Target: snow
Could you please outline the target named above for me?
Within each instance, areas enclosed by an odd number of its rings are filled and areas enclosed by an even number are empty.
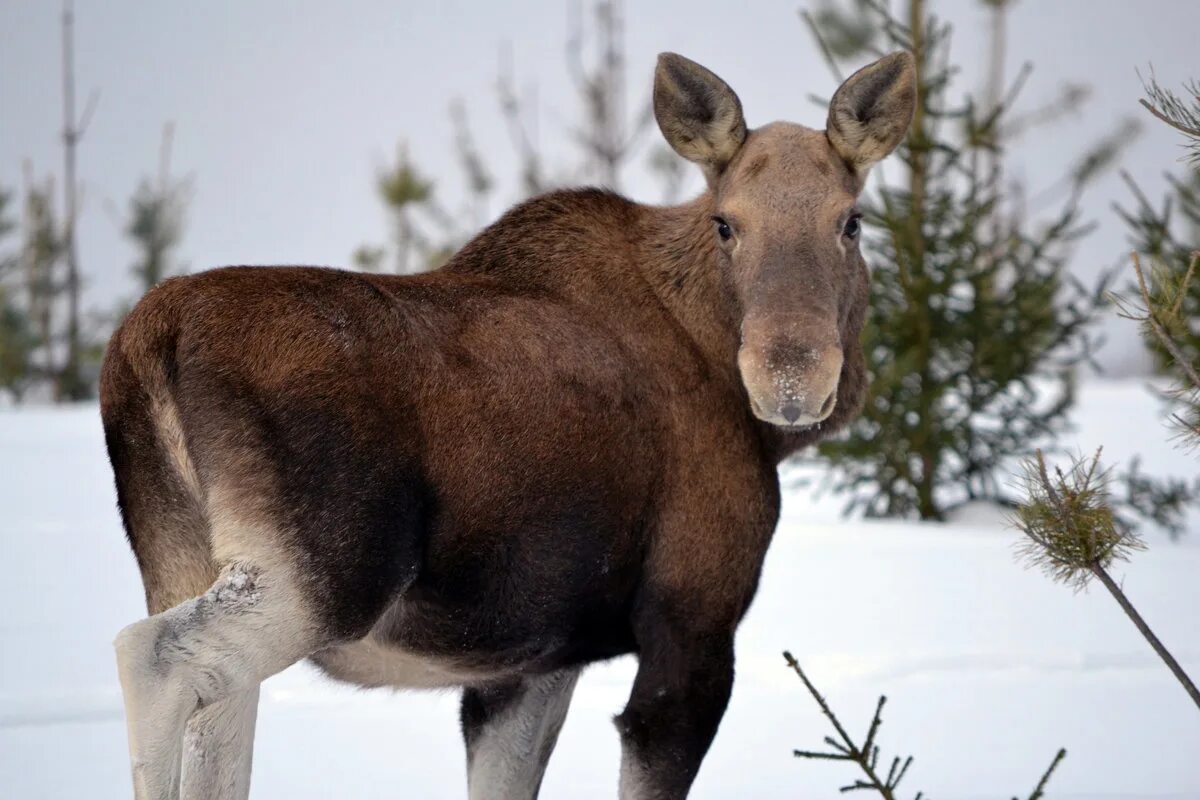
[[[796,760],[792,748],[819,749],[828,726],[780,654],[789,648],[853,733],[862,736],[879,694],[889,695],[879,740],[886,754],[911,752],[917,759],[901,787],[940,800],[1026,796],[1060,745],[1070,752],[1051,783],[1049,798],[1160,799],[1200,798],[1200,715],[1102,587],[1077,595],[1014,561],[1012,533],[994,508],[978,504],[962,508],[947,525],[841,520],[839,499],[790,492],[757,600],[738,636],[738,679],[729,711],[692,794],[698,798],[837,797],[836,788],[859,776],[846,764]],[[143,613],[141,586],[119,524],[95,406],[0,411],[0,737],[0,798],[130,797],[121,704],[110,643],[117,630]],[[302,664],[265,683],[255,753],[254,798],[462,798],[465,793],[455,694],[367,692],[335,684]],[[611,717],[622,708],[636,665],[629,657],[589,669],[581,682],[544,786],[545,798],[615,797],[619,752]],[[1116,571],[1133,601],[1188,671],[1200,678],[1200,531],[1175,544],[1152,532],[1149,550]],[[1103,442],[1109,464],[1140,453],[1148,473],[1194,475],[1195,460],[1166,443],[1161,409],[1138,383],[1089,383],[1081,387],[1077,432],[1069,444],[1087,453]]]

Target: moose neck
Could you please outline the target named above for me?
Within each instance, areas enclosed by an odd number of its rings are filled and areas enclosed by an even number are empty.
[[[716,204],[710,191],[690,202],[672,207],[644,207],[641,243],[643,251],[640,261],[648,280],[660,301],[685,330],[713,366],[735,370],[739,334],[738,330],[740,314],[736,297],[722,271],[712,218]]]

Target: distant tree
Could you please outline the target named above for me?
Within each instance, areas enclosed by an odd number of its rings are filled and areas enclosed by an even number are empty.
[[[164,129],[160,152],[158,176],[154,179],[142,178],[129,202],[128,215],[124,230],[138,250],[138,257],[132,266],[140,294],[146,292],[162,280],[181,269],[174,259],[174,252],[182,238],[185,215],[192,185],[189,180],[173,178],[170,173],[170,152],[173,133],[172,126],[167,125]]]
[[[360,245],[352,254],[351,261],[355,268],[361,270],[369,272],[380,272],[386,255],[386,248],[369,245]]]
[[[495,182],[491,173],[478,149],[471,133],[465,105],[459,100],[451,104],[450,114],[455,130],[455,144],[459,162],[463,170],[470,204],[469,215],[469,222],[472,229],[477,229],[483,225],[487,217],[489,199],[495,187]]]
[[[22,239],[20,261],[24,292],[24,314],[32,339],[27,383],[44,382],[53,387],[61,373],[58,358],[61,343],[59,307],[68,284],[63,269],[63,230],[55,214],[53,181],[49,177],[39,182],[32,177],[32,169],[27,163]]]
[[[580,121],[568,131],[576,146],[577,160],[554,178],[549,176],[545,157],[537,137],[538,110],[536,85],[521,91],[516,86],[511,47],[502,47],[496,89],[499,104],[518,162],[517,200],[547,191],[562,183],[594,182],[619,191],[623,170],[632,160],[652,119],[648,97],[630,110],[626,101],[624,21],[621,0],[599,0],[584,15],[583,4],[573,0],[569,6],[569,32],[565,46],[566,64],[582,112]],[[392,226],[396,271],[405,272],[436,267],[445,262],[486,220],[495,181],[484,154],[479,151],[471,135],[465,106],[458,100],[450,108],[456,152],[463,173],[468,201],[465,211],[453,214],[440,204],[433,180],[421,173],[402,146],[395,164],[380,172],[377,184]],[[652,156],[648,167],[664,182],[664,199],[675,200],[685,174],[682,160],[664,148]],[[351,257],[356,268],[378,270],[387,256],[384,247],[360,246]]]
[[[601,0],[592,7],[593,27],[589,30],[581,1],[571,4],[571,31],[566,47],[568,71],[575,83],[577,95],[583,105],[583,119],[573,130],[573,138],[581,149],[583,180],[598,183],[615,191],[621,190],[621,172],[636,150],[642,136],[650,127],[653,117],[648,95],[637,107],[631,120],[626,98],[626,64],[623,4],[618,0]],[[593,65],[587,65],[587,52],[593,50]]]
[[[62,251],[65,267],[65,287],[67,306],[65,325],[65,356],[55,380],[55,397],[60,400],[80,400],[94,395],[94,377],[85,375],[84,352],[96,350],[85,341],[81,305],[82,281],[76,236],[80,205],[78,184],[76,175],[77,149],[95,107],[97,96],[93,92],[81,115],[76,116],[75,97],[74,45],[74,16],[72,0],[64,0],[61,20],[62,46],[63,127],[62,134],[64,167],[63,176],[63,203]]]
[[[647,162],[650,171],[658,176],[662,186],[661,201],[666,204],[674,203],[679,200],[685,181],[690,173],[687,163],[665,144],[656,144],[651,150]]]
[[[1153,355],[1156,368],[1176,383],[1164,396],[1177,420],[1192,420],[1180,424],[1182,439],[1189,440],[1188,425],[1200,426],[1200,404],[1195,399],[1189,366],[1200,362],[1200,282],[1195,275],[1195,259],[1200,250],[1200,81],[1192,80],[1178,93],[1160,86],[1152,74],[1144,83],[1147,97],[1139,102],[1149,113],[1183,135],[1185,168],[1182,176],[1168,174],[1169,193],[1156,207],[1129,173],[1121,173],[1134,199],[1133,208],[1115,207],[1129,229],[1134,252],[1140,255],[1137,273],[1142,273],[1141,258],[1148,265],[1143,280],[1130,284],[1124,295],[1140,299],[1141,310],[1133,313],[1124,300],[1126,315],[1143,323],[1144,340]],[[1123,491],[1111,499],[1118,511],[1129,511],[1164,528],[1175,539],[1184,533],[1184,510],[1200,498],[1200,482],[1179,477],[1157,478],[1143,474],[1136,459],[1126,470],[1114,476],[1113,487]],[[1156,335],[1145,312],[1153,308],[1155,322],[1166,336]]]
[[[1073,395],[1073,365],[1089,356],[1093,344],[1087,329],[1103,299],[1104,281],[1093,290],[1081,286],[1066,269],[1073,245],[1089,229],[1081,222],[1078,201],[1085,184],[1111,162],[1131,132],[1128,124],[1093,145],[1060,183],[1067,197],[1054,212],[1030,219],[1021,188],[1003,178],[1003,150],[1032,118],[1015,116],[1013,103],[1029,71],[1028,65],[1005,90],[994,67],[982,101],[971,94],[957,107],[950,98],[954,73],[949,50],[950,27],[926,11],[924,0],[907,0],[898,15],[882,0],[854,0],[849,4],[828,0],[802,15],[839,78],[843,59],[902,48],[915,54],[918,73],[918,106],[908,139],[897,152],[906,172],[899,180],[888,174],[862,199],[870,231],[865,241],[873,271],[864,345],[872,382],[865,410],[846,435],[823,442],[818,453],[834,467],[827,485],[849,497],[847,508],[871,515],[941,519],[949,506],[970,499],[1003,499],[1002,473],[1008,461],[1027,454],[1062,430]],[[989,2],[1001,23],[1009,2]]]
[[[16,222],[9,217],[9,205],[13,199],[13,193],[0,185],[0,247],[2,247],[5,240],[17,227]],[[0,249],[0,280],[5,279],[14,270],[19,260],[12,254]]]
[[[16,228],[16,223],[9,215],[9,206],[13,198],[13,193],[0,187],[0,391],[8,393],[14,401],[19,403],[31,379],[32,354],[36,343],[28,316],[20,304],[18,287],[14,285],[14,279],[19,280],[20,258],[7,248],[7,239]]]
[[[428,251],[429,241],[417,226],[414,216],[418,209],[429,210],[433,195],[433,182],[423,175],[409,157],[407,147],[400,144],[394,164],[383,168],[377,174],[377,190],[391,218],[396,273],[402,274],[423,269],[423,265],[414,260],[414,251]]]

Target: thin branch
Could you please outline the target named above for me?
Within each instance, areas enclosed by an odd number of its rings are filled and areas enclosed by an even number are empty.
[[[828,66],[836,80],[840,83],[844,81],[844,76],[839,68],[835,57],[811,14],[808,10],[801,9],[798,13],[817,43]]]
[[[1126,614],[1185,689],[1198,708],[1200,708],[1200,691],[1173,656],[1161,642],[1125,595],[1121,588],[1100,564],[1096,564],[1091,568],[1094,574],[1113,596]]]
[[[1196,138],[1200,138],[1200,128],[1193,128],[1184,125],[1170,118],[1145,99],[1140,99],[1139,103],[1158,119],[1188,136]]]
[[[77,140],[83,137],[86,131],[98,105],[100,94],[99,89],[93,89],[90,93],[78,121],[71,134]]]
[[[1067,754],[1066,749],[1060,749],[1032,792],[1026,800],[1042,800],[1045,788],[1054,771],[1065,758]]]
[[[789,666],[795,671],[818,704],[822,712],[831,723],[847,747],[850,752],[857,752],[852,740],[822,696],[808,678],[797,661],[790,652],[785,651],[783,655]]]

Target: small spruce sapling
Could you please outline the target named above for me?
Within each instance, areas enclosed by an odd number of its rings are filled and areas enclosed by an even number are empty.
[[[832,749],[828,751],[794,750],[794,756],[804,759],[846,761],[857,765],[865,777],[841,787],[839,792],[873,791],[885,800],[896,800],[898,787],[914,761],[913,756],[893,757],[886,773],[880,771],[879,763],[880,749],[875,740],[882,723],[882,713],[887,697],[881,695],[862,745],[857,744],[790,652],[785,651],[783,655],[788,665],[798,676],[836,732],[837,738],[826,736],[823,741]],[[1040,800],[1052,774],[1067,754],[1066,749],[1060,749],[1026,800]],[[924,792],[917,792],[913,800],[922,800]]]

